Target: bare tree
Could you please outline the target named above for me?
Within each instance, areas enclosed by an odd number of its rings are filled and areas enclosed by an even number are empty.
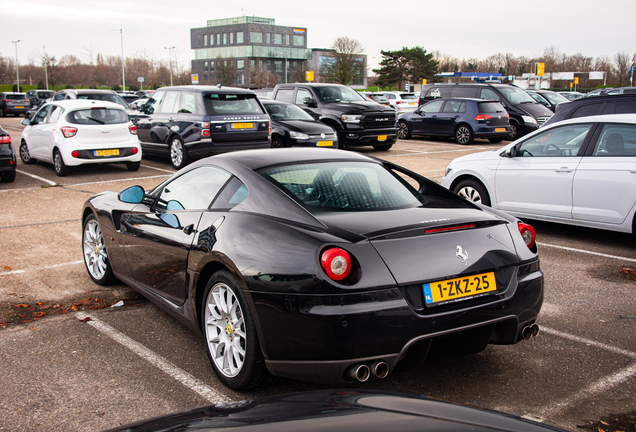
[[[225,60],[220,56],[215,60],[215,74],[217,81],[221,83],[224,86],[230,86],[234,84],[236,80],[236,63],[233,57],[231,57]]]
[[[364,48],[358,40],[344,36],[335,39],[332,45],[333,53],[324,64],[320,74],[328,77],[334,82],[346,85],[352,84],[356,80],[363,79],[365,75],[365,67],[363,55]]]
[[[625,51],[616,54],[614,58],[614,64],[617,80],[618,78],[618,86],[629,85],[629,72],[631,64],[631,59],[629,55]]]

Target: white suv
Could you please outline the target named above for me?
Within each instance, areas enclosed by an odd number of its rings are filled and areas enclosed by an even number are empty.
[[[408,112],[413,112],[418,106],[418,95],[414,93],[406,92],[391,91],[387,92],[375,93],[384,95],[389,100],[391,108],[392,106],[397,112],[397,114]]]

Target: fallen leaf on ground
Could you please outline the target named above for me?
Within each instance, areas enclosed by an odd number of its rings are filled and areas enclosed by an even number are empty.
[[[12,268],[8,266],[5,266],[4,269],[8,270],[12,270]]]
[[[39,318],[44,316],[45,314],[46,316],[46,312],[34,312],[33,315],[33,317],[35,317]]]
[[[20,308],[27,308],[31,306],[27,304],[17,304],[15,305],[14,306],[14,307],[19,309]]]
[[[88,317],[83,318],[85,319],[81,319],[79,320],[85,323],[90,322],[88,321],[92,321],[92,318],[87,316]]]

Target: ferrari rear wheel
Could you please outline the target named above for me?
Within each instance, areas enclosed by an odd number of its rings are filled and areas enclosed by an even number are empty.
[[[242,292],[239,282],[230,272],[223,270],[214,274],[208,282],[204,296],[203,329],[209,359],[220,381],[234,390],[241,390],[263,385],[269,382],[272,378],[266,368],[260,347],[252,314]]]
[[[84,224],[82,240],[84,261],[89,275],[96,284],[103,285],[109,285],[115,282],[116,278],[113,273],[107,254],[101,230],[94,214],[90,214],[86,219]]]

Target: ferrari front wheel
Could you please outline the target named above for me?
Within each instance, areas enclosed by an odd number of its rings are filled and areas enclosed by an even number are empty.
[[[251,312],[243,294],[238,280],[229,271],[219,271],[212,276],[208,282],[204,296],[203,329],[209,359],[220,381],[227,386],[235,390],[241,390],[264,385],[272,379],[266,368],[259,344],[254,321]]]

